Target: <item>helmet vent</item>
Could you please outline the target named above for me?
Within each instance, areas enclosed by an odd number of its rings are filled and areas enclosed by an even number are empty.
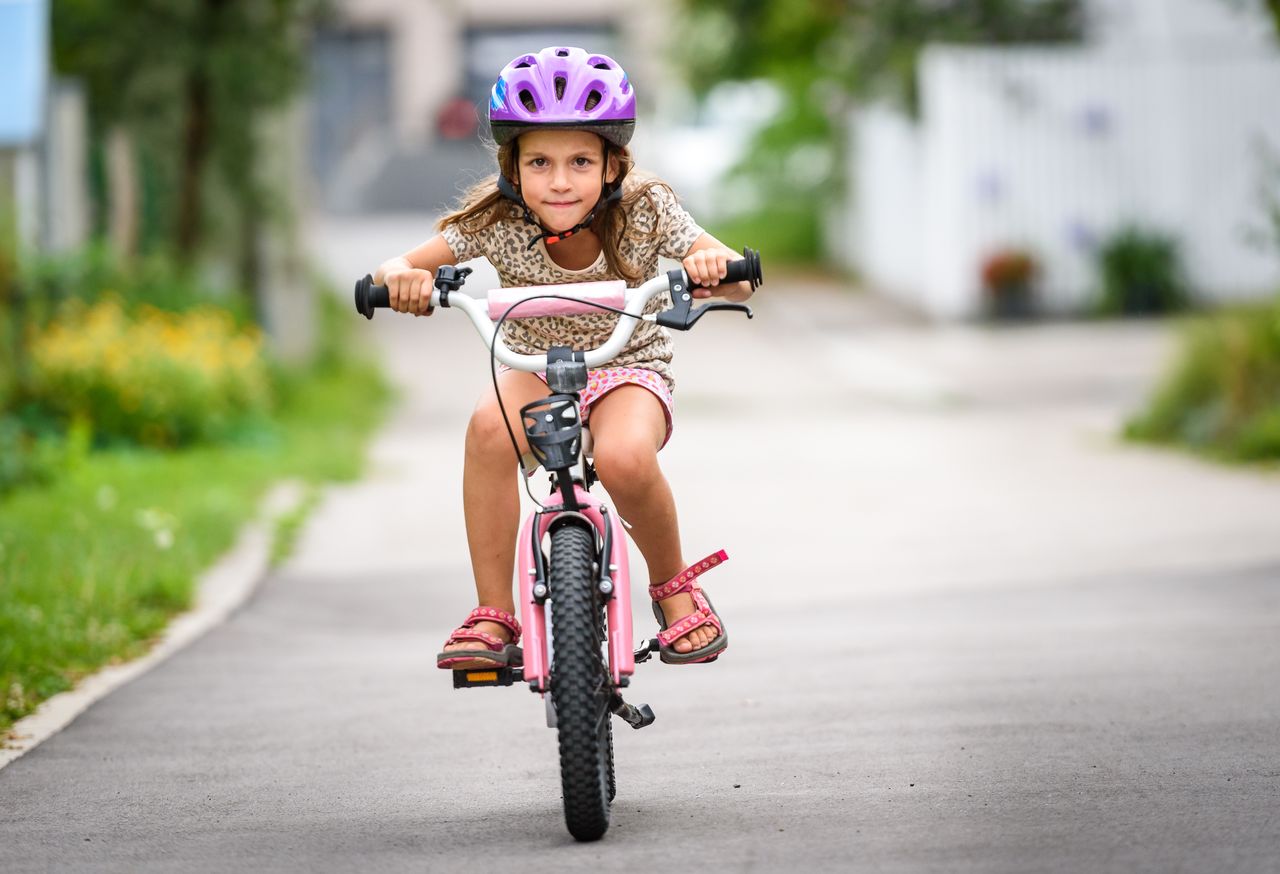
[[[584,110],[590,110],[596,107],[602,99],[600,91],[592,90],[588,95],[584,105]]]
[[[557,101],[562,100],[563,98],[566,85],[566,79],[562,76],[557,76],[554,81],[555,89],[555,94]]]
[[[564,48],[560,48],[555,53],[557,57],[569,57],[569,51]]]
[[[533,65],[527,60],[522,60],[514,65],[514,68],[528,68]]]
[[[536,101],[532,93],[526,89],[519,90],[519,99],[526,109],[532,112],[539,110]]]
[[[606,70],[613,69],[608,63],[600,62],[593,65],[593,68],[597,69]]]

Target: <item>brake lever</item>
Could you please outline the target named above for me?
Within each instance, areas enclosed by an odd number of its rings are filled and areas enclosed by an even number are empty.
[[[729,302],[712,302],[693,309],[688,321],[688,328],[690,328],[706,313],[713,310],[719,310],[740,311],[745,313],[749,319],[754,318],[753,313],[750,307],[744,304],[733,303]]]
[[[711,302],[695,308],[692,303],[693,299],[691,290],[685,286],[685,273],[681,268],[668,272],[671,294],[673,303],[672,307],[657,314],[655,320],[660,325],[675,330],[688,331],[706,313],[713,310],[743,311],[749,319],[754,317],[750,307],[744,304],[725,302]]]

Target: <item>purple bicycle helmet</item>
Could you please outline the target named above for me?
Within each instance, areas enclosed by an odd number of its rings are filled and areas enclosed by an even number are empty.
[[[517,57],[503,68],[492,90],[489,111],[489,120],[494,139],[500,146],[527,131],[550,127],[594,132],[621,148],[631,140],[635,121],[635,94],[625,72],[612,58],[573,47],[547,47],[538,52]]]

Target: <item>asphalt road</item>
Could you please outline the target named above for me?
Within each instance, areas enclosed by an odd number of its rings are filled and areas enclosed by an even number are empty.
[[[453,312],[418,320],[381,314],[367,327],[404,388],[400,410],[374,446],[366,479],[328,492],[293,556],[227,624],[93,707],[66,730],[0,772],[0,871],[570,871],[656,868],[709,871],[1277,871],[1280,855],[1280,478],[1118,443],[1115,426],[1148,387],[1170,345],[1165,328],[1149,325],[1069,325],[1011,330],[930,329],[874,303],[767,268],[755,321],[709,317],[679,343],[676,433],[663,459],[678,496],[689,555],[727,548],[731,562],[704,579],[732,633],[730,652],[710,667],[640,666],[629,697],[652,704],[659,721],[638,733],[617,724],[619,788],[611,830],[601,843],[576,846],[562,827],[554,737],[538,700],[521,688],[454,691],[432,662],[439,643],[473,603],[459,505],[462,428],[487,374],[481,344]],[[317,230],[331,235],[335,275],[363,272],[404,226]],[[652,627],[637,589],[636,627]]]

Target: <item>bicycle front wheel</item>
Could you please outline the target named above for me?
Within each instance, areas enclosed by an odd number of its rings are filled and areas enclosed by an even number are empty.
[[[594,580],[595,534],[585,527],[569,524],[552,531],[549,578],[552,638],[551,692],[556,710],[564,810],[568,831],[578,841],[597,841],[608,829],[613,786],[613,767],[609,702],[611,689],[609,673],[603,652],[605,639],[603,603]]]

